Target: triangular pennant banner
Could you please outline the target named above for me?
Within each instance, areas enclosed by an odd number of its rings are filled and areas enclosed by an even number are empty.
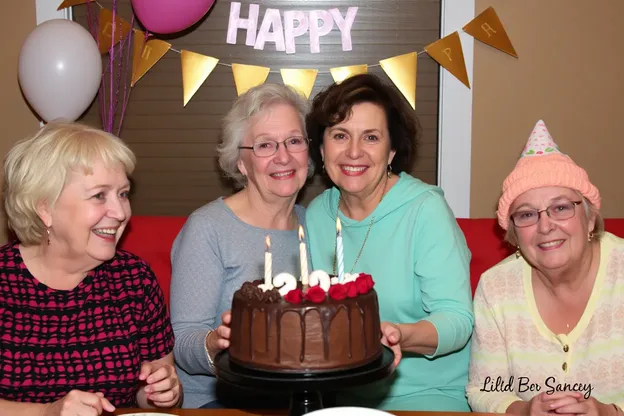
[[[397,56],[379,61],[381,66],[384,71],[397,87],[411,105],[415,110],[416,90],[417,64],[417,53],[414,52],[406,54]]]
[[[330,68],[330,72],[335,83],[339,83],[352,76],[359,74],[366,74],[368,71],[368,67],[365,63],[360,65],[355,65],[342,67]]]
[[[425,47],[425,51],[435,60],[452,74],[465,85],[470,89],[470,84],[468,79],[462,47],[458,32],[454,32],[449,35],[430,44]]]
[[[98,44],[100,53],[104,54],[110,50],[110,48],[126,37],[132,28],[130,23],[121,18],[117,13],[115,16],[115,25],[113,26],[113,13],[109,9],[101,8],[99,13],[98,22]],[[113,28],[114,26],[114,41],[113,38]]]
[[[514,57],[518,58],[517,54],[493,6],[488,8],[463,27],[463,30],[478,40],[486,44],[502,51]]]
[[[135,29],[134,37],[133,64],[132,79],[131,86],[134,86],[139,79],[153,67],[165,54],[171,48],[171,44],[158,39],[150,39],[145,42],[145,33]]]
[[[185,107],[191,99],[214,69],[219,61],[219,59],[203,55],[186,50],[182,50],[181,53],[182,79],[183,83],[184,103]]]
[[[70,7],[87,3],[94,0],[65,0],[58,6],[57,11],[60,10]]]
[[[299,91],[307,98],[309,98],[315,82],[318,72],[316,69],[280,69],[280,71],[284,84],[293,87]]]
[[[239,96],[247,91],[251,88],[263,84],[266,80],[269,74],[270,68],[266,67],[232,63],[232,70],[235,84],[238,96]]]

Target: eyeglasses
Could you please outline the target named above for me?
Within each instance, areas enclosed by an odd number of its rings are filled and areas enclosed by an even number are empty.
[[[291,153],[298,153],[307,150],[309,146],[309,139],[302,136],[293,136],[281,142],[277,142],[272,140],[255,143],[253,146],[239,146],[238,149],[247,149],[252,150],[257,157],[269,157],[277,153],[280,145],[283,144],[287,151]]]
[[[513,213],[510,217],[515,226],[520,228],[534,225],[538,223],[541,213],[545,211],[549,218],[556,221],[562,221],[574,217],[576,206],[582,203],[582,201],[575,201],[571,202],[560,202],[552,205],[542,210],[523,210]]]

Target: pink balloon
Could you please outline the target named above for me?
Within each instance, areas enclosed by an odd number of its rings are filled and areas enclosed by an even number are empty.
[[[162,34],[168,34],[182,31],[196,23],[210,10],[216,0],[131,0],[134,11],[137,17],[146,29],[150,32]]]

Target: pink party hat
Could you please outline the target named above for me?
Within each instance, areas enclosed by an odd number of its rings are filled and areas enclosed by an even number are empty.
[[[503,192],[499,202],[497,213],[498,221],[502,228],[506,230],[509,225],[509,210],[514,201],[522,194],[529,190],[542,187],[559,186],[577,190],[599,210],[601,203],[600,194],[596,187],[590,182],[586,171],[574,163],[570,157],[562,153],[541,119],[535,126],[516,166],[503,183]]]
[[[543,120],[539,120],[535,126],[520,157],[538,156],[555,153],[561,153],[557,145],[550,134]]]

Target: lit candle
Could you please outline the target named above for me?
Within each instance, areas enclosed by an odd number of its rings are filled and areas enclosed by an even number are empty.
[[[309,282],[308,270],[307,259],[306,245],[304,241],[304,232],[303,227],[299,224],[299,238],[300,242],[299,246],[300,252],[301,279],[303,287],[308,286]]]
[[[336,225],[337,234],[336,251],[337,260],[338,268],[338,280],[341,284],[344,280],[344,269],[343,246],[341,224],[339,218],[337,218]]]
[[[270,251],[271,243],[270,237],[267,234],[265,241],[266,245],[265,258],[264,281],[264,284],[268,286],[272,285],[272,255]]]

